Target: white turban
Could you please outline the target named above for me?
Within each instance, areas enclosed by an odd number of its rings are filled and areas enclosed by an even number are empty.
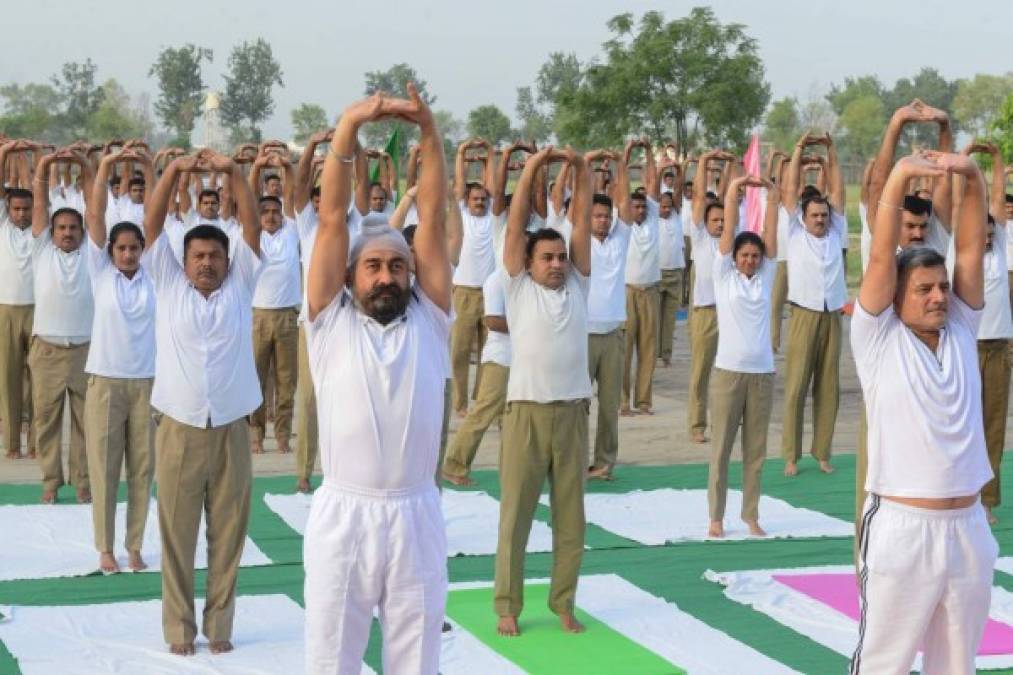
[[[400,254],[407,260],[410,256],[410,250],[407,242],[401,232],[392,228],[386,215],[379,213],[371,213],[364,217],[362,221],[360,234],[353,239],[349,249],[348,263],[351,267],[366,251],[381,250]]]

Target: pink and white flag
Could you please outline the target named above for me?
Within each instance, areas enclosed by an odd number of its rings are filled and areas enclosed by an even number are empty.
[[[762,229],[763,215],[763,202],[760,192],[760,188],[747,187],[745,199],[745,217],[744,230],[760,234]],[[760,163],[760,140],[758,134],[754,134],[743,159],[745,174],[756,176],[761,176]]]

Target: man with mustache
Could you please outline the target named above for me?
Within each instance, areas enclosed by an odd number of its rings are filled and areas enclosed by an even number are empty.
[[[62,427],[65,397],[69,396],[71,406],[70,481],[76,488],[78,503],[89,503],[91,499],[83,424],[87,377],[84,372],[91,338],[94,303],[87,263],[80,249],[85,236],[83,215],[74,209],[66,207],[57,209],[50,217],[48,179],[50,166],[57,158],[78,164],[85,177],[86,192],[91,190],[94,176],[90,162],[78,153],[63,149],[59,153],[43,155],[38,163],[33,181],[32,252],[33,287],[36,304],[32,330],[33,338],[28,365],[32,375],[33,416],[43,481],[42,502],[49,504],[55,503],[58,489],[64,482],[61,453]]]
[[[307,673],[359,673],[375,608],[380,616],[384,673],[437,673],[447,588],[446,541],[438,490],[434,478],[438,462],[451,318],[451,273],[445,233],[447,187],[442,139],[427,105],[410,82],[407,100],[387,98],[378,93],[343,110],[322,169],[318,228],[308,275],[306,332],[310,366],[318,405],[323,484],[314,494],[304,540]],[[420,127],[421,172],[416,197],[419,220],[413,239],[415,280],[411,283],[411,255],[405,237],[380,213],[367,214],[354,241],[349,235],[348,220],[357,132],[364,123],[395,117]]]
[[[566,632],[584,631],[574,614],[576,587],[583,550],[585,525],[583,498],[588,438],[588,401],[592,392],[588,369],[588,299],[591,262],[591,216],[592,186],[588,160],[569,149],[561,155],[574,172],[574,188],[568,212],[572,227],[569,252],[562,235],[554,229],[542,229],[525,239],[525,228],[530,216],[531,194],[537,173],[549,157],[552,147],[542,149],[528,159],[514,192],[508,218],[502,273],[513,351],[503,428],[503,450],[500,461],[501,505],[495,575],[495,611],[499,618],[497,629],[502,636],[519,636],[518,618],[523,608],[523,561],[534,512],[545,478],[549,476],[553,531],[553,570],[549,604]]]
[[[202,629],[212,654],[231,651],[237,574],[249,517],[252,475],[247,418],[262,402],[253,356],[251,303],[262,265],[260,257],[260,220],[250,187],[233,159],[204,150],[197,155],[175,159],[167,166],[150,199],[145,214],[145,250],[141,263],[153,282],[157,296],[155,377],[150,405],[155,410],[159,528],[163,552],[162,574],[163,632],[172,654],[194,655],[197,627],[194,612],[194,558],[202,510],[206,512],[208,548],[207,590]],[[215,224],[200,223],[187,232],[183,241],[184,262],[181,266],[163,230],[169,203],[181,173],[211,170],[228,176],[243,236],[234,243],[235,252],[231,255],[229,237]]]

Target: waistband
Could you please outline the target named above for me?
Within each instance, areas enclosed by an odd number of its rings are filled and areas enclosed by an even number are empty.
[[[513,400],[507,401],[507,405],[513,405],[529,407],[569,407],[581,405],[585,405],[589,399],[583,398],[582,399],[560,400],[545,402],[522,400]]]
[[[644,291],[656,288],[660,285],[660,281],[646,284],[637,284],[627,283],[626,287],[631,289]]]
[[[919,518],[931,520],[951,520],[965,518],[981,512],[981,505],[980,498],[969,506],[955,509],[928,509],[905,504],[882,498],[878,495],[869,495],[878,499],[880,511],[891,511],[899,513],[905,513]]]
[[[299,312],[301,306],[297,305],[292,306],[278,307],[252,307],[254,312],[263,312],[280,313]]]
[[[716,304],[711,304],[709,305],[702,305],[693,307],[693,311],[704,310],[709,310],[716,311]]]
[[[426,495],[430,493],[438,494],[438,490],[434,481],[428,481],[416,486],[400,488],[370,488],[345,484],[334,481],[329,481],[325,478],[319,489],[339,495],[344,495],[374,499],[406,498]]]
[[[472,286],[457,284],[453,285],[453,289],[462,289],[470,291],[475,291],[482,292],[484,287],[480,286]]]

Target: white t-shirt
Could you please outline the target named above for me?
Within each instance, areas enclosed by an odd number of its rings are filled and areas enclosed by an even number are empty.
[[[832,211],[829,225],[823,238],[814,236],[807,231],[801,219],[801,212],[797,211],[790,221],[788,248],[788,300],[802,307],[816,312],[840,310],[846,300],[846,288],[841,239],[846,228],[844,216]]]
[[[628,250],[625,280],[627,284],[642,286],[658,283],[661,277],[660,256],[660,244],[658,210],[658,204],[652,199],[647,199],[647,214],[643,223],[627,223],[630,230],[630,244]]]
[[[986,251],[983,259],[984,293],[985,304],[978,329],[977,338],[981,340],[1004,339],[1013,338],[1013,322],[1011,314],[1006,253],[1008,234],[1005,227],[997,226],[994,231],[991,250]],[[955,237],[949,237],[950,248],[946,254],[946,263],[948,276],[952,282],[954,265],[956,258]]]
[[[700,307],[713,306],[715,302],[713,280],[714,260],[718,253],[719,238],[711,235],[703,222],[692,227],[692,258],[695,263],[695,276],[693,288],[693,307]]]
[[[23,229],[16,227],[4,213],[0,218],[0,276],[0,305],[34,305],[34,282],[32,268],[32,254],[34,239],[30,225]]]
[[[677,270],[685,268],[685,259],[684,254],[685,242],[681,217],[673,208],[668,218],[658,217],[660,258],[659,262],[661,270]]]
[[[588,316],[587,301],[589,280],[571,266],[562,288],[551,290],[535,282],[526,270],[511,278],[505,269],[501,271],[506,299],[507,319],[510,328],[513,355],[506,400],[545,403],[557,401],[568,401],[591,398],[591,385],[588,370]]]
[[[308,203],[304,209],[296,214],[296,225],[299,237],[301,267],[302,271],[302,304],[298,318],[300,324],[307,319],[308,304],[306,296],[308,285],[308,274],[314,246],[318,222],[318,214],[312,203]]]
[[[497,268],[495,239],[497,218],[490,207],[483,216],[472,216],[466,204],[463,200],[457,204],[461,211],[463,230],[463,240],[459,263],[453,278],[454,285],[473,287],[481,287],[485,281]]]
[[[234,218],[226,220],[219,218],[212,220],[202,219],[196,211],[192,210],[181,220],[172,215],[167,216],[163,230],[179,263],[183,265],[185,236],[190,230],[201,224],[208,224],[213,225],[224,231],[229,239],[229,256],[230,260],[235,256],[238,240],[242,239],[242,228]]]
[[[110,378],[150,378],[155,376],[155,332],[156,294],[150,278],[142,266],[130,280],[115,267],[106,249],[97,247],[89,237],[83,245],[89,270],[95,306],[92,336],[84,372]]]
[[[770,333],[771,298],[776,271],[776,260],[765,258],[752,278],[748,278],[736,269],[732,254],[722,255],[719,250],[714,259],[713,280],[718,326],[718,346],[714,366],[727,371],[746,373],[774,373],[774,364]]]
[[[115,200],[116,214],[116,222],[128,221],[143,227],[144,217],[144,203],[136,204],[127,196],[121,196]]]
[[[624,222],[616,217],[604,241],[599,241],[597,237],[591,236],[591,270],[588,300],[588,333],[593,334],[606,334],[622,326],[626,320],[625,271],[632,229]]]
[[[32,334],[60,344],[81,344],[90,341],[94,311],[94,303],[88,269],[82,250],[84,244],[74,251],[66,253],[52,243],[51,228],[47,227],[32,243],[32,268],[34,275],[33,285],[35,302],[34,320]]]
[[[286,218],[281,227],[273,234],[261,229],[260,244],[262,267],[253,297],[253,308],[274,309],[291,308],[299,306],[302,300],[299,253],[300,240],[295,222]]]
[[[511,339],[509,333],[505,333],[489,330],[482,350],[480,362],[493,362],[508,368],[511,364]],[[484,311],[485,316],[496,316],[506,318],[506,309],[505,298],[501,274],[497,271],[490,275],[483,285]]]
[[[380,491],[409,490],[432,484],[438,457],[443,417],[444,388],[449,356],[447,347],[452,317],[438,307],[416,285],[405,315],[384,326],[357,310],[349,291],[345,290],[305,326],[310,366],[318,407],[320,455],[325,484]]]
[[[252,296],[262,264],[259,258],[240,236],[236,242],[236,254],[230,257],[230,266],[221,287],[206,298],[191,284],[173,251],[168,238],[161,236],[143,253],[142,262],[156,289],[158,310],[156,314],[156,371],[151,403],[154,408],[182,423],[199,428],[223,426],[251,413],[263,403],[253,356],[252,337]]]
[[[879,316],[872,316],[856,301],[851,324],[851,344],[864,396],[868,422],[868,469],[865,490],[878,495],[925,498],[941,498],[975,495],[992,477],[984,438],[980,377],[977,354],[976,335],[982,311],[972,309],[951,292],[948,317],[935,354],[901,322],[890,305]]]

